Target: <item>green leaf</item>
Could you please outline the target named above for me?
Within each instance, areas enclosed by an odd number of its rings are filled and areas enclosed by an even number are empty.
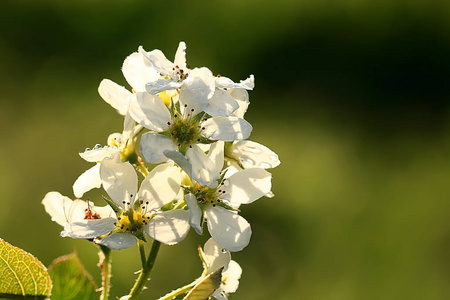
[[[52,285],[50,277],[44,265],[32,255],[19,248],[13,246],[0,238],[0,297],[23,299],[44,299],[50,296]]]
[[[52,300],[68,300],[77,299],[75,300],[84,299],[88,300],[91,299],[95,299],[99,296],[96,292],[96,285],[91,276],[86,270],[77,256],[76,252],[72,252],[72,253],[58,258],[53,261],[49,267],[49,273],[53,283]]]
[[[183,300],[204,300],[211,296],[216,289],[220,287],[223,267],[211,273],[201,279],[188,293]]]

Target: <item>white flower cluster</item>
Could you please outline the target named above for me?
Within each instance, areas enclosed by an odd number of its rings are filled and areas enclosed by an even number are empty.
[[[250,203],[264,196],[271,197],[271,175],[266,169],[276,167],[280,162],[276,154],[261,144],[247,140],[252,130],[252,125],[243,118],[250,102],[247,90],[254,88],[254,75],[238,83],[220,75],[216,76],[206,67],[192,69],[186,65],[185,53],[186,45],[181,41],[173,62],[169,61],[160,50],[146,51],[141,47],[125,59],[122,68],[123,75],[131,87],[131,91],[105,78],[98,87],[99,95],[124,117],[124,129],[122,133],[114,133],[109,136],[107,146],[98,145],[79,154],[82,158],[96,164],[78,177],[73,186],[74,195],[79,199],[90,189],[103,187],[110,198],[105,198],[108,205],[99,208],[88,201],[70,199],[56,192],[47,193],[43,201],[46,210],[56,222],[64,227],[61,236],[83,239],[93,239],[96,243],[118,250],[136,245],[138,239],[145,241],[148,236],[164,244],[173,245],[184,239],[192,226],[198,234],[202,234],[205,221],[209,232],[214,240],[210,244],[229,251],[239,251],[248,245],[251,234],[250,224],[238,214],[240,205]],[[139,181],[137,171],[145,177]]]

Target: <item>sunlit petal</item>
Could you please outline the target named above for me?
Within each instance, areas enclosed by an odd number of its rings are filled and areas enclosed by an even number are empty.
[[[164,151],[176,151],[177,147],[171,138],[161,134],[152,132],[148,132],[141,135],[140,149],[143,156],[146,161],[150,163],[156,164],[167,161],[169,159],[164,155]]]
[[[182,175],[179,168],[167,163],[156,166],[147,176],[142,182],[138,194],[138,199],[150,202],[147,206],[148,210],[154,209],[158,209],[174,200],[178,193],[181,187]]]
[[[245,120],[234,116],[225,117],[217,116],[219,117],[214,117],[202,122],[201,126],[205,128],[202,132],[202,135],[206,137],[214,140],[229,141],[240,140],[245,139],[249,137],[252,130],[252,125]]]
[[[203,215],[201,210],[197,203],[196,197],[190,193],[185,196],[185,198],[186,202],[189,208],[189,223],[191,227],[193,227],[196,232],[201,235],[203,233],[202,222]]]
[[[112,218],[96,219],[82,220],[72,223],[68,223],[64,226],[64,230],[60,233],[62,237],[68,237],[82,239],[91,239],[108,233],[116,227],[115,223],[117,220],[111,217]]]
[[[100,164],[97,163],[97,164],[84,172],[79,176],[73,185],[73,190],[75,197],[80,198],[84,195],[83,194],[89,191],[94,188],[100,188],[101,186],[100,169]]]
[[[167,211],[160,214],[151,219],[148,225],[144,227],[148,235],[154,239],[168,245],[172,245],[177,243],[184,239],[187,235],[189,231],[190,227],[189,222],[189,212],[185,210],[170,210],[172,211]]]
[[[137,241],[136,237],[128,233],[116,233],[105,237],[100,240],[96,240],[96,243],[99,244],[103,245],[111,249],[116,250],[120,250],[132,247],[132,246],[136,245]]]
[[[212,98],[208,102],[204,110],[207,113],[212,116],[229,116],[239,108],[239,104],[227,91],[220,89],[216,89]]]
[[[169,127],[168,123],[171,119],[170,113],[169,111],[161,99],[156,95],[152,95],[148,93],[144,92],[145,93],[138,93],[131,99],[129,111],[130,114],[136,122],[149,129],[159,132],[163,131]]]
[[[122,162],[120,159],[120,155],[116,155],[112,158],[105,158],[102,162],[100,168],[100,174],[103,187],[114,202],[120,206],[124,207],[125,204],[133,204],[137,190],[138,178],[133,166],[127,162]]]
[[[232,252],[239,251],[246,247],[250,241],[251,233],[250,224],[242,217],[237,214],[219,206],[213,207],[209,206],[205,211],[208,229],[211,235],[220,246]]]
[[[108,79],[103,79],[98,87],[98,91],[101,97],[109,104],[119,112],[119,114],[124,115],[127,113],[132,93],[127,90],[127,89]]]
[[[144,57],[142,53],[136,52],[127,57],[124,61],[122,68],[122,72],[129,85],[137,92],[146,92],[145,86],[148,82],[152,82],[157,80],[160,76],[156,69],[154,69],[151,63]]]
[[[231,146],[231,156],[238,158],[241,164],[246,168],[262,168],[264,169],[273,168],[279,165],[280,161],[277,154],[265,146],[261,144],[251,141],[245,140],[243,141],[239,141]]]
[[[204,252],[206,261],[208,265],[208,274],[215,271],[222,267],[227,268],[231,260],[231,256],[230,252],[222,247],[211,237],[204,245]]]
[[[252,169],[246,169],[241,171],[234,174],[226,180],[224,186],[224,190],[226,190],[226,194],[230,198],[226,198],[232,203],[237,204],[247,204],[252,202],[258,199],[271,191],[271,174],[265,170],[258,168]]]

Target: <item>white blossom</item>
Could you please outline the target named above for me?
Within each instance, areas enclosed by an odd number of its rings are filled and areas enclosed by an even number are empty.
[[[204,244],[204,249],[201,255],[204,260],[205,268],[205,273],[209,274],[216,271],[221,268],[223,268],[222,272],[221,283],[218,289],[215,290],[212,296],[218,300],[227,300],[230,293],[235,293],[239,285],[239,280],[242,273],[242,269],[236,261],[232,260],[230,252],[222,248],[212,237]]]
[[[81,174],[76,180],[73,185],[73,192],[76,197],[80,198],[87,192],[94,188],[101,188],[100,169],[100,163],[105,157],[109,157],[118,152],[124,159],[128,159],[129,155],[134,155],[134,146],[136,134],[142,129],[142,125],[136,125],[133,119],[127,114],[124,120],[124,129],[122,133],[114,133],[109,136],[107,146],[102,147],[99,143],[92,149],[87,149],[83,152],[78,154],[86,161],[95,163],[95,165]]]
[[[189,222],[198,234],[202,234],[204,220],[206,217],[207,228],[213,238],[224,248],[234,252],[242,250],[248,245],[251,235],[251,228],[249,223],[237,213],[237,208],[242,204],[247,204],[251,203],[270,192],[271,188],[271,174],[263,169],[255,168],[243,170],[234,174],[220,183],[214,188],[197,185],[191,187],[185,197],[190,213]]]

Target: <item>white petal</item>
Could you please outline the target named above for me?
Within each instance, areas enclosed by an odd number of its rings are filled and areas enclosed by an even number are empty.
[[[213,174],[219,174],[221,171],[223,167],[224,161],[224,143],[223,141],[219,141],[214,143],[212,143],[208,153],[208,158],[212,161],[214,166],[211,170],[210,172]],[[214,179],[218,179],[218,177],[214,177]]]
[[[136,245],[137,241],[136,237],[128,233],[116,233],[105,237],[100,240],[96,240],[97,244],[100,244],[106,246],[111,249],[116,250],[120,250],[128,248],[133,246]]]
[[[98,91],[101,97],[109,104],[119,112],[119,114],[124,115],[127,113],[132,93],[123,87],[112,81],[108,79],[103,79],[98,87]]]
[[[193,115],[197,114],[204,110],[215,91],[214,78],[210,70],[204,67],[202,68],[196,68],[191,71],[188,76],[180,90],[179,100],[182,107],[187,106],[187,110],[192,113],[191,110],[194,109]]]
[[[75,222],[66,224],[63,231],[61,233],[61,237],[67,237],[83,239],[89,239],[97,237],[108,233],[116,227],[115,223],[117,220],[111,217],[112,218],[96,219],[82,220]]]
[[[186,54],[185,49],[186,51],[186,46],[185,42],[180,42],[177,51],[175,55],[174,64],[175,65],[181,67],[179,68],[184,68],[186,65]]]
[[[163,53],[163,52],[157,49],[147,52],[141,47],[143,46],[139,46],[138,51],[146,57],[152,65],[154,69],[161,74],[170,76],[173,72],[174,64],[167,59]]]
[[[186,156],[192,167],[192,175],[191,180],[197,181],[200,185],[205,186],[214,187],[218,186],[216,181],[220,176],[220,172],[212,173],[218,170],[216,166],[215,166],[213,161],[196,145],[192,145],[192,148],[189,148],[186,153]],[[220,163],[223,164],[223,159]],[[223,153],[223,146],[222,151]]]
[[[179,192],[181,187],[182,175],[180,169],[167,163],[156,166],[142,182],[138,194],[138,199],[150,202],[147,206],[148,210],[158,209],[174,200]]]
[[[173,160],[179,167],[183,169],[183,171],[190,177],[188,178],[193,178],[192,171],[192,165],[188,158],[187,159],[184,155],[177,151],[172,151],[166,150],[165,152],[164,150],[164,155],[168,158]]]
[[[209,119],[201,123],[201,126],[205,128],[202,132],[202,134],[204,137],[216,140],[229,141],[240,140],[245,139],[249,137],[252,130],[252,125],[245,120],[234,116],[225,117],[217,116]]]
[[[213,299],[220,300],[228,300],[228,298],[226,294],[220,289],[220,287],[214,291],[212,295],[215,298]]]
[[[135,94],[135,97],[132,97],[130,104],[129,112],[135,121],[147,128],[158,132],[163,131],[169,127],[168,123],[171,119],[170,113],[168,109],[163,102],[158,96],[154,95],[145,92]]]
[[[133,204],[137,189],[138,180],[137,175],[133,167],[130,163],[120,161],[120,155],[116,154],[113,158],[105,158],[102,162],[100,168],[100,174],[102,181],[103,187],[114,202],[120,206],[124,207],[124,202],[127,203]]]
[[[90,208],[92,212],[97,213],[102,218],[114,217],[115,219],[115,213],[111,206],[108,205],[100,207],[98,206],[91,207],[93,206],[88,207]]]
[[[215,271],[222,267],[227,268],[231,260],[231,255],[229,251],[223,248],[211,237],[204,245],[204,252],[206,261],[208,265],[208,274]]]
[[[230,95],[232,97],[236,100],[239,105],[239,107],[234,113],[234,115],[240,118],[244,118],[244,116],[247,110],[250,103],[249,98],[248,91],[242,88],[236,88],[234,89],[227,89],[227,91]]]
[[[238,158],[242,165],[246,168],[261,168],[265,169],[269,168],[273,168],[279,165],[280,161],[278,155],[265,146],[261,144],[251,141],[246,140],[244,141],[239,141],[231,147],[231,154],[233,157]]]
[[[213,96],[209,101],[204,109],[205,112],[212,116],[229,116],[239,108],[239,104],[227,91],[220,89],[216,89]]]
[[[164,151],[176,151],[177,147],[171,138],[161,134],[152,132],[148,132],[141,135],[140,148],[141,152],[146,161],[150,163],[156,164],[167,161],[169,159],[164,155]]]
[[[183,82],[179,82],[171,79],[166,79],[162,78],[164,79],[159,79],[153,82],[150,82],[146,84],[146,91],[151,94],[154,95],[166,90],[170,90],[177,89],[182,86]]]
[[[254,75],[250,75],[246,80],[241,80],[240,83],[235,83],[230,79],[226,77],[222,76],[217,76],[215,79],[215,83],[217,87],[224,88],[243,88],[248,90],[252,90],[254,87]]]
[[[92,149],[85,149],[87,150],[78,154],[84,159],[89,162],[100,162],[106,157],[110,157],[119,151],[118,148],[114,147],[104,146],[105,147],[100,147]]]
[[[148,82],[152,82],[157,80],[160,76],[158,72],[153,68],[151,63],[139,52],[135,52],[126,58],[122,66],[122,72],[129,85],[137,92],[145,92],[145,86]]]
[[[45,196],[41,203],[45,206],[45,211],[53,218],[51,219],[60,225],[63,226],[68,222],[68,213],[73,201],[69,198],[60,194],[59,192],[48,192]]]
[[[189,208],[189,222],[190,226],[194,228],[196,232],[200,235],[203,233],[202,222],[203,215],[202,212],[201,208],[198,206],[197,201],[195,196],[190,193],[185,196],[185,198],[186,202]]]
[[[256,168],[251,169],[246,169],[236,173],[229,177],[224,183],[223,189],[226,190],[227,199],[233,204],[248,204],[253,202],[271,191],[271,174],[264,169]]]
[[[124,129],[122,135],[124,139],[125,140],[129,140],[127,139],[133,138],[136,133],[136,127],[138,127],[142,128],[142,126],[136,126],[136,123],[129,113],[127,113],[124,119]]]
[[[236,292],[237,289],[239,284],[239,280],[241,277],[242,273],[242,269],[238,263],[233,260],[231,260],[228,265],[228,266],[222,273],[222,283],[219,289],[225,293],[227,294]]]
[[[101,186],[100,169],[100,164],[97,163],[96,165],[87,170],[79,176],[73,185],[73,190],[75,197],[80,198],[84,195],[83,194],[89,191],[94,188],[100,188]]]
[[[219,206],[214,207],[210,206],[205,210],[208,229],[211,235],[220,246],[232,252],[239,251],[246,247],[250,241],[251,233],[250,224],[243,218],[237,214]]]
[[[95,210],[95,207],[92,202],[89,201],[89,206],[87,201],[76,199],[72,202],[72,205],[68,208],[66,207],[64,208],[67,213],[67,218],[69,223],[80,221],[85,219],[86,215],[86,210],[88,209]]]
[[[148,225],[144,227],[148,235],[154,239],[159,241],[165,244],[172,245],[177,243],[184,239],[188,233],[190,228],[189,221],[189,212],[185,210],[170,210],[172,211],[167,211],[160,214],[151,219]]]

